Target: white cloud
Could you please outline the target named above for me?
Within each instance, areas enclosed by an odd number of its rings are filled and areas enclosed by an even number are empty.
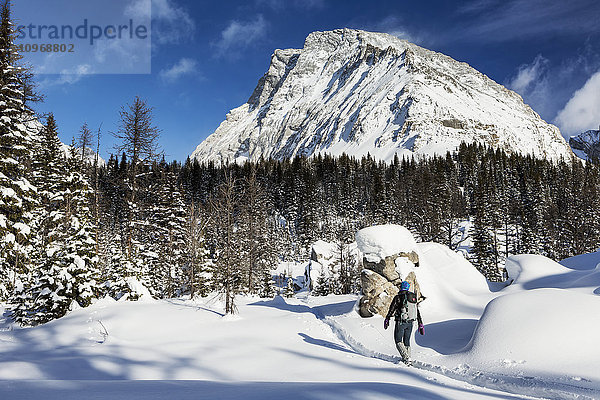
[[[416,37],[405,30],[405,24],[399,16],[390,15],[379,22],[373,26],[373,30],[386,33],[408,41],[413,43],[417,43],[419,41]]]
[[[151,73],[151,44],[149,40],[145,40],[141,41],[127,37],[124,37],[118,40],[102,39],[97,41],[93,49],[93,55],[97,69],[103,69],[112,73]]]
[[[255,19],[247,22],[242,22],[235,20],[230,22],[228,26],[221,32],[221,36],[219,40],[213,44],[217,49],[217,56],[222,56],[231,50],[241,49],[249,46],[266,35],[267,23],[262,15],[258,14]]]
[[[134,0],[126,6],[124,14],[133,18],[137,18],[145,20],[149,20],[151,18],[152,0]]]
[[[66,69],[62,71],[60,75],[56,79],[50,78],[43,79],[39,83],[40,88],[45,88],[53,86],[68,84],[71,85],[77,83],[85,77],[95,73],[92,66],[89,64],[80,64],[70,69]]]
[[[185,75],[195,74],[197,71],[197,63],[195,60],[187,58],[183,58],[171,67],[170,68],[161,70],[159,74],[164,81],[172,83],[180,78]]]
[[[575,35],[584,35],[600,31],[600,26],[598,22],[598,0],[571,0],[567,1],[531,0],[473,0],[457,8],[457,15],[461,21],[460,35],[461,39],[469,39],[479,42],[490,42],[514,40],[522,41],[527,37],[537,37],[550,34]]]
[[[563,134],[572,135],[577,134],[590,129],[595,129],[599,127],[600,123],[600,70],[590,77],[583,87],[576,91],[564,107],[558,114],[555,121],[557,123]]]
[[[521,95],[526,103],[530,105],[543,118],[548,120],[555,115],[556,111],[562,104],[557,95],[556,85],[561,81],[564,74],[562,68],[555,68],[551,70],[550,61],[541,55],[537,55],[533,61],[529,64],[524,64],[519,67],[515,75],[507,80],[504,84],[507,88],[513,90]]]
[[[537,55],[531,63],[521,65],[516,69],[514,74],[507,78],[503,83],[506,87],[515,91],[521,95],[526,103],[530,105],[544,120],[557,122],[557,114],[574,95],[577,90],[582,88],[587,80],[600,68],[600,56],[593,47],[587,45],[579,50],[577,56],[563,60],[559,63],[552,62],[541,55]]]
[[[527,91],[538,86],[546,80],[545,76],[548,66],[548,60],[541,55],[537,55],[533,62],[530,64],[525,64],[520,66],[515,76],[507,82],[507,87],[523,95]]]
[[[158,44],[176,43],[191,37],[195,31],[195,22],[189,13],[185,8],[178,6],[174,0],[132,0],[127,6],[125,10],[125,15],[131,16],[147,20],[152,19],[152,38]]]
[[[183,8],[178,6],[171,0],[152,0],[153,38],[160,44],[174,43],[185,39],[189,39],[195,32],[195,22],[187,11]]]
[[[261,6],[265,5],[271,8],[276,11],[281,11],[293,7],[303,9],[317,9],[325,7],[325,0],[256,0],[256,5]]]

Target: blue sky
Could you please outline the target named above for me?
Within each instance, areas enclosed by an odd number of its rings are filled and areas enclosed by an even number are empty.
[[[117,0],[130,8],[152,1],[151,74],[98,74],[94,67],[81,63],[63,69],[61,74],[38,74],[37,80],[47,101],[37,106],[37,112],[54,112],[63,142],[69,143],[85,121],[94,130],[102,123],[101,155],[108,157],[114,141],[107,132],[117,130],[120,108],[139,95],[155,108],[155,122],[163,131],[161,144],[168,158],[183,161],[205,137],[214,131],[229,110],[247,101],[259,79],[267,70],[272,52],[277,48],[302,48],[305,37],[312,31],[347,27],[390,33],[469,64],[498,82],[518,92],[545,120],[557,124],[565,136],[600,126],[600,3],[596,0],[501,0],[439,1],[288,0],[208,1],[196,0]],[[81,11],[63,4],[68,0],[59,0],[61,13],[76,19],[82,17]],[[40,14],[25,6],[18,16],[21,21]],[[142,67],[132,51],[126,59],[112,63],[121,65],[127,61]],[[45,66],[33,65],[42,73]]]

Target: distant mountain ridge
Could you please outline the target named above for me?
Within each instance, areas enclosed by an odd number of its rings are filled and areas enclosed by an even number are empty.
[[[600,159],[600,127],[599,130],[589,130],[578,135],[569,138],[569,143],[574,152],[581,158],[586,159]]]
[[[387,34],[347,29],[314,33],[307,37],[303,49],[275,50],[268,72],[262,77],[247,103],[230,111],[215,132],[198,146],[191,156],[201,161],[238,161],[263,157],[281,160],[299,155],[311,156],[319,153],[363,155],[368,153],[381,160],[391,160],[394,156],[444,154],[457,148],[461,142],[477,142],[509,151],[514,151],[554,160],[571,158],[573,154],[557,128],[545,122],[516,94],[466,64]]]

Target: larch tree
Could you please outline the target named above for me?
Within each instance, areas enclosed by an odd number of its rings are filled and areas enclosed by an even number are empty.
[[[197,295],[203,296],[208,293],[210,280],[210,271],[213,265],[209,250],[207,248],[205,236],[206,226],[210,221],[205,213],[200,212],[198,205],[192,201],[188,206],[186,210],[185,240],[184,245],[184,253],[187,259],[184,268],[187,278],[185,286],[185,291],[189,293],[191,300]]]
[[[246,279],[246,288],[249,293],[256,293],[262,285],[261,279],[264,275],[264,271],[270,272],[275,266],[276,258],[272,238],[273,231],[270,227],[268,211],[269,200],[263,186],[257,176],[255,165],[249,165],[248,177],[244,181],[243,205],[239,227],[242,234],[242,244],[245,251],[242,257]]]
[[[216,197],[212,202],[212,210],[214,221],[219,221],[211,226],[215,237],[215,266],[213,276],[214,285],[225,295],[225,314],[232,314],[236,313],[235,297],[240,291],[242,280],[240,268],[240,240],[237,225],[239,221],[240,203],[237,181],[230,172],[219,187]]]
[[[82,125],[82,126],[77,137],[76,145],[80,152],[81,162],[83,166],[86,162],[86,156],[88,151],[93,144],[93,133],[89,128],[87,122]]]
[[[140,98],[136,96],[133,103],[122,107],[120,114],[120,120],[119,129],[111,134],[120,142],[115,147],[116,151],[127,156],[129,160],[128,169],[128,178],[129,188],[128,205],[130,210],[129,223],[127,235],[127,248],[128,256],[132,258],[132,250],[136,220],[139,216],[138,185],[138,173],[141,165],[156,160],[159,155],[159,146],[158,141],[161,131],[153,122],[153,108]]]

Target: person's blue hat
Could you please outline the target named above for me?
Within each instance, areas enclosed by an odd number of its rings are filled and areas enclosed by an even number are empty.
[[[401,284],[401,290],[407,290],[405,291],[409,290],[410,286],[410,283],[406,281],[403,281]]]

